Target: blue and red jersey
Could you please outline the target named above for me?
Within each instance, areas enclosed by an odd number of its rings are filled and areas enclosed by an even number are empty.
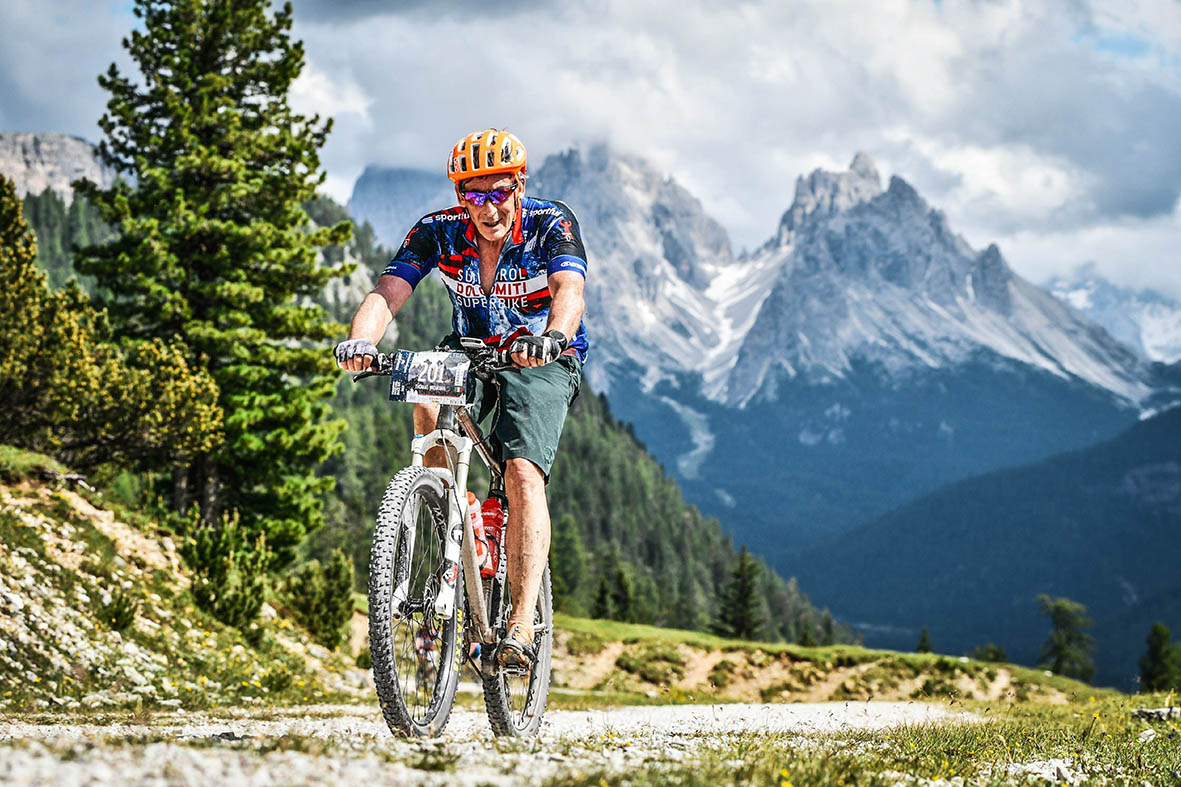
[[[427,215],[418,221],[382,274],[400,277],[414,287],[436,267],[453,303],[453,329],[457,335],[491,339],[506,338],[524,329],[536,335],[545,332],[552,300],[547,277],[555,272],[572,271],[586,277],[587,261],[575,215],[563,202],[525,198],[502,251],[491,293],[486,296],[481,286],[475,227],[462,207],[454,207]],[[584,324],[580,322],[576,335],[570,338],[570,347],[584,363],[589,347]]]

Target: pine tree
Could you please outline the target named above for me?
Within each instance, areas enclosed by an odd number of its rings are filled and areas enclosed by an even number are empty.
[[[599,584],[592,607],[591,616],[596,619],[612,619],[615,617],[611,597],[611,589],[605,576],[601,576]]]
[[[933,652],[933,649],[928,628],[924,627],[921,631],[919,639],[915,649],[919,653],[929,653]]]
[[[189,361],[207,368],[215,380],[226,419],[223,443],[171,468],[171,498],[177,511],[197,505],[206,524],[217,525],[224,512],[237,511],[245,529],[262,533],[282,563],[306,532],[321,524],[321,500],[333,480],[314,477],[313,468],[333,452],[343,423],[327,420],[328,404],[337,377],[327,343],[343,330],[309,300],[345,268],[319,264],[318,249],[347,240],[349,224],[312,230],[302,205],[323,181],[317,154],[332,124],[296,114],[286,96],[304,61],[303,45],[290,39],[291,4],[270,15],[267,0],[136,0],[133,12],[142,23],[123,44],[144,77],[142,87],[122,75],[114,64],[98,81],[111,95],[100,124],[107,137],[98,146],[104,162],[136,184],[119,183],[105,191],[83,181],[75,185],[119,231],[115,240],[79,252],[77,269],[96,278],[121,337],[176,339],[183,341]]]
[[[835,630],[836,624],[835,620],[828,609],[824,609],[822,615],[821,632],[822,630],[821,645],[827,646],[835,644]]]
[[[614,580],[611,586],[611,603],[614,613],[612,617],[617,620],[631,622],[636,621],[636,600],[633,592],[632,583],[624,567],[621,562],[615,560]]]
[[[1093,625],[1093,621],[1086,616],[1086,606],[1066,598],[1052,598],[1045,594],[1041,594],[1036,598],[1043,613],[1050,617],[1052,628],[1039,657],[1044,666],[1055,673],[1087,681],[1094,675],[1094,664],[1090,654],[1094,647],[1094,640],[1082,630]]]
[[[755,639],[762,630],[764,619],[762,613],[763,600],[760,593],[760,580],[761,567],[744,545],[741,549],[733,571],[730,584],[723,596],[719,611],[719,629],[728,636],[743,639]]]
[[[1140,661],[1140,689],[1146,691],[1160,691],[1181,688],[1181,649],[1171,643],[1171,632],[1164,623],[1158,621],[1153,626],[1147,639],[1147,651]]]
[[[105,319],[74,284],[55,294],[47,285],[46,275],[34,265],[38,253],[11,182],[0,176],[0,411],[0,441],[53,455],[75,468],[85,470],[101,464],[114,463],[150,468],[176,457],[190,456],[215,444],[221,425],[221,413],[216,404],[216,389],[209,375],[190,370],[181,351],[158,340],[135,342],[120,346],[108,341]]]
[[[553,543],[550,553],[550,561],[555,607],[567,612],[573,611],[578,606],[574,599],[581,590],[585,575],[588,557],[582,541],[578,523],[571,514],[567,513],[556,519],[553,530]]]

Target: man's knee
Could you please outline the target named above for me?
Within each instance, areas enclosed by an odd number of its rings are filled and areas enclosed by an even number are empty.
[[[413,410],[413,422],[416,434],[426,434],[434,430],[438,418],[439,408],[438,404],[428,403],[416,403]]]
[[[518,490],[526,494],[539,492],[544,492],[545,482],[545,475],[538,466],[529,459],[521,458],[511,458],[505,462],[505,482],[508,489]]]

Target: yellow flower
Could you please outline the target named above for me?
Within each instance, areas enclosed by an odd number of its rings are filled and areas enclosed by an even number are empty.
[[[1092,714],[1093,718],[1098,719],[1100,716],[1101,715],[1097,712],[1095,712]]]
[[[1094,696],[1090,696],[1088,700],[1090,702],[1094,702],[1096,701]]]

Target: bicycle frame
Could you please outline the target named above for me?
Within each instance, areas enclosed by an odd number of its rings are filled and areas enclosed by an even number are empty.
[[[412,466],[425,466],[425,454],[433,448],[441,446],[449,462],[454,451],[455,468],[427,468],[438,475],[446,488],[451,490],[441,582],[434,606],[436,614],[445,619],[452,615],[456,602],[456,577],[461,559],[471,620],[466,623],[472,626],[477,639],[482,642],[494,642],[493,622],[489,618],[489,607],[486,602],[480,569],[476,562],[475,536],[467,505],[467,481],[473,447],[490,470],[493,491],[503,492],[503,465],[493,454],[477,424],[473,420],[466,406],[441,405],[435,430],[425,435],[415,437],[412,442]],[[401,585],[393,590],[396,606],[404,603],[408,594],[407,585]],[[506,560],[499,561],[496,579],[503,584]],[[409,540],[407,554],[413,554],[414,528],[406,528]]]

